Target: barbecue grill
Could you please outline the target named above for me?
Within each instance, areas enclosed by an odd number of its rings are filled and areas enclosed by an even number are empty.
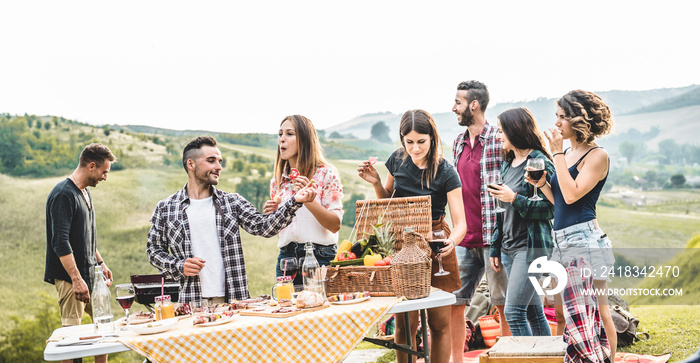
[[[154,274],[152,275],[131,275],[131,282],[135,288],[136,298],[135,296],[137,302],[146,306],[151,310],[155,301],[155,297],[161,295],[162,278],[165,277],[161,274]],[[179,284],[173,280],[165,279],[164,286],[164,295],[171,295],[171,302],[178,302]]]

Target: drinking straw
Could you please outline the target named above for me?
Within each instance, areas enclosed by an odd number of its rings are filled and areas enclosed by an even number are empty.
[[[161,296],[164,296],[164,277],[161,277],[162,286],[161,287]]]

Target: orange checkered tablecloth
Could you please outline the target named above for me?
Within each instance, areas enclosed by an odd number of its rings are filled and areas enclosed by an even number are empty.
[[[151,335],[139,335],[134,332],[127,332],[119,337],[118,341],[155,362],[198,362],[217,361],[240,362],[340,362],[349,355],[352,350],[365,336],[369,331],[400,299],[392,297],[374,297],[358,304],[334,305],[327,309],[304,313],[288,318],[272,318],[236,315],[232,322],[217,326],[205,327],[192,326],[192,318],[180,320],[173,329],[163,333]]]

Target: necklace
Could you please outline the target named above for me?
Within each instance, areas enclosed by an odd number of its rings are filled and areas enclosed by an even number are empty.
[[[73,175],[69,176],[69,178],[70,179],[71,179],[78,189],[81,190],[81,191],[86,202],[89,208],[91,208],[91,205],[89,196],[87,191],[86,188],[82,189],[79,188],[77,182],[73,177]]]

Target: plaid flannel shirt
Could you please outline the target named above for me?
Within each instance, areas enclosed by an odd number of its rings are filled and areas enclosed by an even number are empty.
[[[497,134],[497,127],[491,125],[487,122],[478,138],[483,145],[484,145],[480,161],[481,175],[481,209],[483,224],[483,237],[484,245],[490,245],[496,221],[495,204],[494,198],[488,193],[484,181],[489,173],[495,172],[499,172],[502,165],[501,144]],[[464,148],[465,139],[469,137],[468,131],[459,135],[455,140],[453,146],[453,164],[456,171],[460,156]],[[466,214],[471,211],[465,210]]]
[[[259,213],[254,206],[238,194],[224,192],[212,187],[213,204],[216,210],[216,223],[225,272],[226,301],[249,298],[247,278],[239,228],[241,227],[251,234],[271,237],[275,235],[292,221],[295,213],[303,204],[295,202],[293,198],[283,204],[273,213],[266,215]],[[150,263],[167,277],[180,282],[179,301],[184,302],[201,300],[201,285],[199,276],[185,276],[183,270],[185,259],[193,257],[189,225],[186,210],[190,203],[186,184],[183,189],[158,203],[151,218],[151,228],[148,234],[147,252]]]
[[[537,258],[543,256],[550,257],[553,249],[552,224],[552,220],[554,216],[554,205],[538,190],[538,194],[542,197],[541,201],[530,201],[528,197],[534,194],[534,186],[523,179],[521,183],[521,187],[525,191],[524,195],[518,194],[512,205],[525,222],[527,230],[527,261],[532,262]],[[496,226],[493,235],[492,243],[490,251],[490,257],[501,257],[502,237],[503,236],[502,227],[503,223],[502,218],[497,218]],[[545,160],[546,179],[548,182],[554,172],[554,166],[550,160],[543,153],[538,150],[533,150],[526,158],[539,158]],[[501,175],[505,175],[511,167],[511,163],[504,162],[501,168]]]
[[[606,333],[602,323],[596,296],[591,293],[594,288],[591,275],[582,279],[581,269],[586,265],[583,258],[573,259],[567,270],[568,282],[562,294],[564,306],[564,313],[566,324],[563,339],[567,344],[567,348],[564,362],[587,363],[611,363],[610,347]],[[583,291],[590,292],[587,294]]]

